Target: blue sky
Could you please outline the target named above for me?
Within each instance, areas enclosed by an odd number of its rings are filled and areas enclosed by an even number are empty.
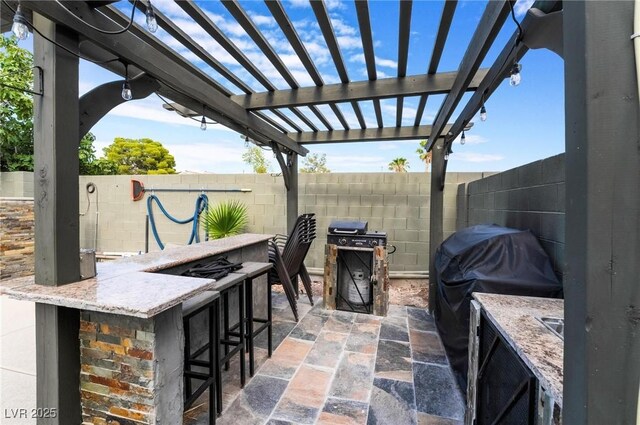
[[[556,154],[564,151],[563,60],[547,50],[532,50],[522,60],[522,84],[512,88],[506,80],[486,103],[489,119],[483,123],[476,116],[474,127],[467,134],[467,143],[463,146],[455,143],[448,167],[449,171],[500,171]],[[207,131],[200,131],[198,123],[163,110],[161,101],[153,94],[147,99],[129,102],[116,108],[93,128],[99,153],[116,137],[142,138],[148,137],[162,142],[175,157],[178,171],[229,173],[250,172],[250,167],[242,162],[241,155],[245,147],[240,135],[218,125],[209,126]],[[425,169],[415,152],[419,141],[390,142],[308,146],[311,152],[326,154],[328,167],[335,172],[366,172],[387,171],[387,165],[394,157],[408,158],[411,172]],[[398,1],[373,0],[369,4],[379,78],[396,76],[399,10]],[[407,75],[426,73],[444,1],[413,1],[412,22]],[[327,5],[351,81],[367,80],[361,41],[353,2],[327,0]],[[284,7],[326,83],[339,82],[336,70],[309,4],[306,0],[284,0]],[[460,1],[458,6],[438,71],[456,71],[486,5],[486,1]],[[198,3],[273,83],[279,88],[289,88],[263,54],[218,0]],[[302,87],[313,84],[262,1],[241,1],[242,6],[266,36]],[[236,61],[203,31],[171,0],[153,0],[153,5],[174,20],[192,37],[256,91],[264,91],[263,87],[238,65]],[[82,61],[80,72],[80,92],[84,93],[94,87],[118,77],[93,64]],[[159,29],[156,35],[235,93],[240,91]],[[515,29],[515,25],[509,18],[481,67],[489,67]],[[421,124],[431,124],[445,95],[430,97]],[[413,125],[418,98],[406,98],[403,125]],[[385,126],[395,122],[395,100],[382,101]],[[360,102],[367,125],[375,126],[372,102]],[[346,105],[339,105],[352,128],[358,126],[352,109]],[[519,0],[516,6],[518,20],[522,19],[531,1]],[[325,105],[320,110],[340,128],[335,117]],[[466,94],[453,117],[465,106],[471,94]],[[308,117],[324,128],[307,108],[302,108]],[[276,162],[268,155],[272,171],[278,171]],[[143,23],[144,14],[136,12],[136,21]],[[129,3],[121,2],[122,11],[130,11]]]

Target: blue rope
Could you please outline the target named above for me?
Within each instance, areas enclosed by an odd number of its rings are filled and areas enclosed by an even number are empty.
[[[151,229],[154,237],[159,247],[163,250],[165,246],[160,239],[157,229],[153,212],[153,202],[155,201],[162,212],[166,217],[175,223],[182,224],[193,223],[190,237],[187,243],[189,245],[194,242],[198,243],[200,242],[199,233],[199,216],[204,210],[208,208],[208,198],[206,194],[201,194],[196,200],[194,213],[192,217],[182,220],[174,217],[166,211],[162,204],[157,196],[152,194],[147,198],[147,210]]]

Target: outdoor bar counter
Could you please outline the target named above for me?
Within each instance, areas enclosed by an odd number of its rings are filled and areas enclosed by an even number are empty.
[[[80,311],[78,338],[79,355],[80,393],[83,423],[107,423],[111,420],[140,423],[182,423],[184,337],[181,304],[186,300],[212,288],[215,280],[165,274],[168,269],[178,270],[201,260],[223,256],[232,262],[268,262],[267,241],[273,236],[260,234],[244,234],[237,236],[135,256],[98,264],[96,277],[60,286],[37,285],[33,276],[13,280],[4,284],[4,292],[12,298],[43,304],[59,306]],[[255,309],[258,314],[266,310],[266,277],[255,281],[254,293]],[[47,378],[42,376],[38,365],[38,380]]]

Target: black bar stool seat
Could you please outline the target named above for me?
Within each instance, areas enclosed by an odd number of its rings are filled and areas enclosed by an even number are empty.
[[[229,365],[229,361],[235,354],[240,353],[240,377],[241,387],[244,387],[246,381],[245,360],[244,362],[246,345],[245,338],[244,325],[246,320],[245,305],[245,283],[246,275],[243,273],[229,273],[227,276],[214,282],[210,287],[211,290],[218,291],[222,299],[223,321],[223,337],[219,339],[218,351],[220,344],[223,348],[225,354],[218,354],[216,365],[216,382],[217,412],[222,413],[223,402],[222,397],[222,376],[221,369],[223,364],[228,371]],[[236,336],[231,330],[229,320],[229,293],[235,289],[238,291],[238,314],[239,324],[233,327],[239,329]]]
[[[268,281],[266,282],[267,288],[267,318],[258,318],[254,317],[253,305],[253,280],[268,273],[272,269],[272,264],[267,262],[244,262],[241,269],[237,270],[236,273],[242,273],[246,275],[245,284],[246,321],[245,338],[247,347],[249,354],[249,362],[250,376],[253,376],[255,371],[254,360],[254,338],[265,330],[268,330],[268,356],[271,357],[272,353],[272,311],[271,286]],[[239,324],[237,324],[230,329],[233,331],[237,330]],[[238,331],[229,333],[234,336],[238,336]],[[260,323],[259,327],[254,327],[254,322]]]
[[[218,322],[220,293],[216,291],[206,291],[183,302],[182,307],[183,322],[185,337],[184,360],[184,370],[185,392],[184,405],[185,409],[189,408],[200,395],[208,388],[209,392],[209,424],[215,424],[216,374],[218,354],[219,326]],[[191,318],[208,311],[208,324],[207,337],[203,345],[192,352],[191,347]],[[192,387],[192,379],[203,381],[194,391]],[[207,372],[200,372],[192,370],[193,366],[207,369]],[[204,352],[208,352],[207,360],[198,359]]]

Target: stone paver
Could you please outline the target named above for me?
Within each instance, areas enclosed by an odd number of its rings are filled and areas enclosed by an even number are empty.
[[[401,306],[391,306],[389,316],[384,318],[369,315],[338,311],[328,311],[317,305],[301,309],[305,314],[297,324],[290,322],[286,309],[274,310],[274,315],[282,314],[286,317],[274,317],[279,325],[274,343],[281,340],[271,359],[265,359],[264,349],[257,363],[257,372],[243,390],[232,384],[225,388],[225,409],[217,423],[282,425],[291,424],[354,425],[375,424],[461,425],[464,412],[463,398],[457,387],[432,318],[425,310]],[[185,425],[206,424],[206,410],[200,410],[198,418],[191,412],[185,418]],[[226,374],[237,375],[239,365],[235,361]],[[283,294],[274,293],[274,305],[282,305]],[[225,376],[225,382],[238,380]],[[301,298],[299,304],[307,302]],[[262,340],[260,346],[267,347]]]

